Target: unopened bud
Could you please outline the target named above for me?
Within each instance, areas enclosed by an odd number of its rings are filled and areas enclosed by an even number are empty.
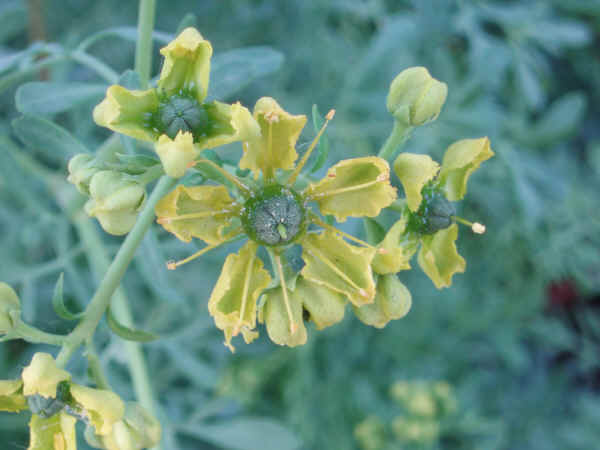
[[[74,185],[82,193],[89,196],[89,187],[90,181],[94,174],[95,174],[100,170],[94,166],[94,156],[87,154],[77,154],[69,160],[68,167],[69,175],[66,179]]]
[[[138,213],[143,205],[146,198],[146,192],[142,185],[130,179],[123,173],[112,171],[100,171],[93,176],[90,183],[90,199],[85,206],[86,212],[92,217],[96,217],[105,231],[114,235],[122,235],[128,233],[136,222]]]
[[[397,120],[408,126],[419,126],[429,121],[435,120],[439,114],[445,102],[447,94],[447,85],[431,77],[427,69],[423,67],[412,67],[401,72],[392,82],[387,99],[387,109]]]
[[[21,309],[19,298],[14,290],[6,283],[0,282],[0,334],[6,333],[12,329],[15,324],[12,317],[12,313]]]

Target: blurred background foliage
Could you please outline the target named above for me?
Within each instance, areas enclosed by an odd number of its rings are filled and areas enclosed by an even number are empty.
[[[468,262],[466,274],[456,276],[452,288],[439,292],[419,270],[399,274],[413,293],[413,308],[406,318],[377,331],[361,324],[351,314],[338,326],[310,335],[308,344],[297,349],[278,348],[264,337],[230,355],[207,313],[206,303],[227,251],[217,251],[174,272],[164,270],[164,261],[191,253],[190,248],[155,228],[146,238],[123,283],[138,326],[161,334],[163,339],[144,346],[164,428],[164,449],[442,449],[592,449],[600,441],[600,128],[600,0],[493,1],[461,0],[224,0],[214,1],[171,0],[157,2],[155,56],[165,35],[174,33],[187,13],[218,54],[243,46],[269,46],[272,57],[249,69],[250,61],[221,60],[220,78],[212,77],[212,94],[223,100],[240,100],[250,108],[261,95],[275,96],[289,112],[310,114],[312,105],[338,110],[328,134],[331,145],[329,163],[348,157],[375,154],[391,129],[392,120],[385,108],[385,96],[393,76],[410,65],[422,65],[450,87],[447,103],[437,122],[416,131],[405,150],[428,153],[438,160],[449,143],[458,139],[489,135],[496,154],[472,179],[460,215],[486,224],[488,232],[480,238],[462,230],[458,246]],[[51,332],[67,332],[72,325],[57,318],[50,301],[57,277],[64,271],[67,300],[74,309],[86,305],[98,280],[89,243],[82,239],[81,221],[98,228],[92,219],[70,218],[52,176],[65,177],[67,160],[78,146],[37,116],[21,118],[36,99],[29,90],[17,90],[22,83],[43,80],[69,84],[44,117],[67,130],[88,148],[95,149],[109,134],[92,123],[91,110],[107,84],[75,49],[89,36],[107,29],[136,26],[137,2],[76,0],[2,0],[0,12],[0,280],[13,284],[22,297],[25,320]],[[123,341],[108,332],[104,323],[96,336],[101,356],[115,390],[126,399],[134,398]],[[113,35],[88,46],[87,52],[120,74],[133,65],[135,29],[118,28]],[[434,400],[432,415],[399,402],[397,383],[431,394],[436,383],[448,387],[451,409]],[[0,378],[15,377],[39,347],[15,341],[0,345]],[[27,447],[26,415],[1,414],[2,448],[17,449]],[[225,88],[250,69],[263,76],[234,90]],[[101,234],[110,255],[122,240]],[[218,154],[238,158],[241,147],[234,145]],[[85,382],[83,358],[71,370]],[[89,90],[72,101],[68,94],[77,87]],[[313,136],[310,129],[302,137],[305,143]]]

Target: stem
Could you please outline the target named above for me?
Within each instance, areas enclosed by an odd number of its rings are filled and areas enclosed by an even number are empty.
[[[139,4],[138,23],[138,37],[135,55],[135,69],[140,77],[141,89],[146,89],[150,78],[151,67],[152,63],[152,48],[153,44],[152,35],[154,24],[156,0],[140,0]]]
[[[110,67],[103,62],[96,58],[84,52],[80,51],[73,51],[70,55],[73,60],[79,63],[84,66],[88,67],[110,84],[116,84],[119,79],[119,74]]]
[[[86,309],[84,318],[68,336],[56,360],[58,367],[64,367],[72,354],[82,343],[86,339],[92,335],[110,303],[111,297],[117,288],[141,241],[154,219],[154,208],[157,202],[176,184],[177,180],[164,175],[156,186],[133,228],[127,236],[105,275],[97,290]]]
[[[391,161],[399,151],[410,135],[413,128],[412,126],[403,124],[397,120],[395,120],[393,130],[379,151],[378,156],[388,161]]]
[[[14,336],[14,338],[19,338],[31,343],[40,343],[58,346],[60,346],[64,343],[66,336],[53,334],[42,331],[19,320],[18,324],[16,326],[7,336]]]
[[[94,346],[92,336],[86,342],[86,354],[88,362],[88,368],[92,378],[95,382],[98,389],[111,390],[110,385],[103,371],[101,363]]]

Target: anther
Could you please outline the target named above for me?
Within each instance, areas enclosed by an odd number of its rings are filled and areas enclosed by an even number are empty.
[[[477,234],[484,234],[486,230],[486,226],[482,224],[477,222],[474,223],[467,220],[463,218],[457,216],[453,216],[453,219],[457,222],[470,227],[472,231],[473,232]]]

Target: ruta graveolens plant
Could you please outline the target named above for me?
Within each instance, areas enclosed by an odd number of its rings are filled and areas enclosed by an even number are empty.
[[[293,347],[307,342],[309,321],[319,330],[341,321],[349,302],[360,321],[379,328],[408,314],[413,299],[409,290],[399,279],[397,273],[411,268],[410,260],[417,251],[419,265],[438,288],[451,286],[453,274],[465,271],[465,260],[456,252],[457,223],[469,225],[475,233],[483,233],[484,226],[458,217],[453,203],[465,197],[469,175],[493,154],[487,138],[461,140],[448,147],[441,166],[426,155],[398,154],[412,129],[437,119],[446,99],[447,87],[419,66],[402,71],[391,84],[387,104],[396,124],[378,155],[341,160],[329,168],[321,179],[314,179],[306,168],[311,156],[323,163],[325,129],[336,113],[332,110],[323,118],[313,108],[316,136],[301,156],[295,147],[308,117],[287,112],[275,99],[267,96],[258,99],[251,112],[239,103],[207,102],[212,46],[196,29],[187,27],[159,51],[164,58],[156,86],[148,86],[153,2],[142,2],[137,66],[140,90],[112,84],[92,114],[97,124],[150,146],[159,159],[140,153],[119,154],[110,142],[94,154],[78,154],[70,160],[68,179],[87,200],[83,209],[110,234],[127,235],[84,312],[75,315],[66,309],[62,297],[62,276],[57,284],[53,304],[62,317],[79,322],[68,335],[49,334],[23,322],[19,297],[10,286],[0,283],[0,330],[4,340],[19,339],[60,347],[57,356],[38,352],[17,379],[0,381],[0,411],[32,411],[30,449],[76,449],[75,424],[79,419],[86,424],[86,438],[90,445],[111,450],[140,449],[157,445],[162,432],[155,413],[133,402],[126,403],[110,388],[94,349],[94,334],[104,314],[113,332],[126,339],[148,341],[157,337],[123,326],[110,310],[111,299],[145,233],[155,221],[183,242],[199,239],[205,246],[184,260],[168,262],[165,269],[174,269],[214,249],[244,240],[238,251],[227,256],[208,302],[208,311],[225,336],[225,344],[233,351],[232,339],[240,334],[248,344],[258,336],[258,323],[263,323],[272,342]],[[66,367],[74,352],[85,343],[93,388],[75,383]],[[212,149],[240,141],[244,149],[240,161],[225,163]],[[357,217],[365,225],[366,239],[358,238],[333,224]],[[376,218],[388,208],[397,219],[387,230]],[[390,161],[405,193],[399,198],[390,178]],[[158,179],[150,195],[145,188]]]

